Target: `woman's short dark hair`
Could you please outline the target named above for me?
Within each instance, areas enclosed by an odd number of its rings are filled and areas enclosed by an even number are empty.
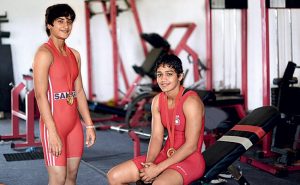
[[[166,54],[162,56],[156,63],[155,69],[155,73],[156,73],[158,68],[161,66],[167,66],[174,69],[176,73],[178,76],[183,73],[182,63],[180,59],[180,58],[173,54]]]
[[[49,24],[53,26],[53,21],[59,17],[70,17],[72,21],[72,23],[75,19],[76,15],[73,9],[67,4],[56,4],[47,8],[45,16],[45,23],[47,35],[50,36],[50,31],[47,27],[48,23]]]

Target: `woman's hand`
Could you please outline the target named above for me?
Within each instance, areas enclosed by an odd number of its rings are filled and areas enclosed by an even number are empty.
[[[94,127],[86,127],[86,143],[87,147],[89,147],[93,145],[94,145],[96,139],[96,135]]]
[[[140,170],[140,179],[145,183],[152,183],[154,180],[160,173],[159,169],[158,169],[156,164],[152,163],[142,163],[142,164],[144,168]]]
[[[61,155],[62,151],[62,143],[60,138],[58,134],[56,133],[58,132],[49,132],[49,138],[48,136],[49,142],[49,153],[52,153],[54,156],[59,157],[57,156]]]

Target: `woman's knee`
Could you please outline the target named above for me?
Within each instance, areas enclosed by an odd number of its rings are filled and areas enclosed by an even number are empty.
[[[64,185],[66,181],[66,176],[62,174],[58,175],[50,175],[49,173],[49,185]]]
[[[68,159],[67,168],[67,180],[70,181],[76,181],[78,170],[80,162],[80,158],[70,158]]]
[[[72,181],[76,181],[77,176],[78,172],[78,169],[68,169],[67,174],[67,179]]]
[[[119,174],[120,174],[117,170],[113,169],[112,169],[110,170],[109,170],[107,174],[107,177],[109,184],[113,185],[111,184],[118,184],[120,182],[120,178]]]
[[[61,185],[65,184],[67,174],[66,173],[66,169],[62,167],[52,166],[54,167],[48,167],[49,181],[49,185],[58,185],[63,184]]]
[[[138,179],[139,181],[139,174],[138,170],[135,165],[132,161],[127,161],[125,162],[120,164],[116,166],[109,170],[109,171],[107,174],[107,178],[110,185],[117,184],[124,184],[137,181]]]

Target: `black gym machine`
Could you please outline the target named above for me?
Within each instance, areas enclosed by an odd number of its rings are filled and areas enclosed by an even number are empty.
[[[273,155],[265,156],[264,155],[263,151],[257,149],[255,153],[250,153],[247,155],[241,156],[240,161],[254,166],[258,168],[266,171],[277,176],[286,176],[291,171],[299,171],[300,167],[297,161],[300,159],[299,150],[299,141],[300,133],[299,135],[300,123],[300,111],[299,107],[300,103],[300,87],[294,87],[293,85],[297,83],[298,79],[293,76],[295,69],[300,67],[293,62],[289,62],[282,78],[275,78],[273,81],[274,85],[278,86],[271,89],[272,97],[272,105],[278,108],[281,118],[279,122],[273,131],[273,142],[269,144],[270,150],[269,152]]]
[[[273,131],[273,135],[271,131],[264,139],[268,142],[261,143],[263,147],[250,155],[245,155],[240,158],[241,161],[247,163],[260,169],[268,172],[277,176],[285,176],[292,171],[299,171],[300,169],[298,160],[299,160],[299,119],[299,87],[294,86],[299,82],[297,78],[293,76],[296,68],[298,68],[296,63],[294,63],[293,58],[292,18],[291,13],[292,9],[300,8],[300,2],[293,0],[284,0],[280,1],[266,0],[261,0],[262,18],[263,64],[264,77],[263,78],[263,105],[270,105],[270,99],[272,100],[271,104],[277,107],[281,114],[281,118],[280,122]],[[279,66],[279,53],[280,52],[278,34],[278,13],[280,11],[289,10],[289,18],[291,38],[291,55],[290,62],[288,62],[283,75],[281,78],[274,78],[273,83],[274,87],[270,88],[269,75],[270,77],[270,59],[269,36],[269,20],[270,22],[269,12],[274,10],[276,14],[277,26],[277,66]],[[278,68],[278,76],[279,74],[279,67]]]
[[[11,108],[11,104],[10,97],[11,86],[9,86],[9,83],[14,82],[14,80],[12,62],[11,45],[9,44],[3,44],[2,39],[5,38],[9,38],[10,36],[10,32],[6,31],[2,31],[1,26],[2,23],[8,23],[9,21],[7,17],[7,12],[4,13],[6,14],[0,15],[0,59],[1,63],[0,74],[0,119],[4,118],[4,114],[5,112],[9,112]]]

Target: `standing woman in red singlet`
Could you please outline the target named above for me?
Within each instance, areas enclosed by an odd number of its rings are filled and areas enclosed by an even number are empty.
[[[48,171],[49,181],[49,185],[75,185],[78,170],[81,158],[83,152],[84,140],[83,130],[79,115],[79,112],[86,126],[86,144],[88,148],[93,145],[95,141],[95,130],[90,116],[85,93],[83,88],[80,67],[81,66],[79,53],[66,45],[65,41],[70,35],[75,17],[75,13],[69,5],[65,4],[57,4],[47,8],[45,16],[45,21],[46,31],[49,38],[48,42],[39,47],[35,55],[33,67],[34,85],[36,98],[41,116],[40,123],[40,135],[43,147],[45,163]]]
[[[157,76],[157,81],[162,92],[154,97],[151,108],[152,114],[152,131],[149,145],[147,155],[137,157],[133,159],[120,164],[112,168],[107,174],[108,178],[109,184],[113,185],[126,184],[140,180],[146,183],[169,185],[186,185],[199,178],[203,175],[205,167],[205,162],[201,152],[201,147],[203,142],[204,128],[204,105],[195,91],[184,91],[184,87],[181,84],[183,77],[183,71],[181,61],[176,55],[165,55],[160,59],[156,65],[155,71]],[[163,147],[164,137],[164,128],[168,129],[168,139]]]

